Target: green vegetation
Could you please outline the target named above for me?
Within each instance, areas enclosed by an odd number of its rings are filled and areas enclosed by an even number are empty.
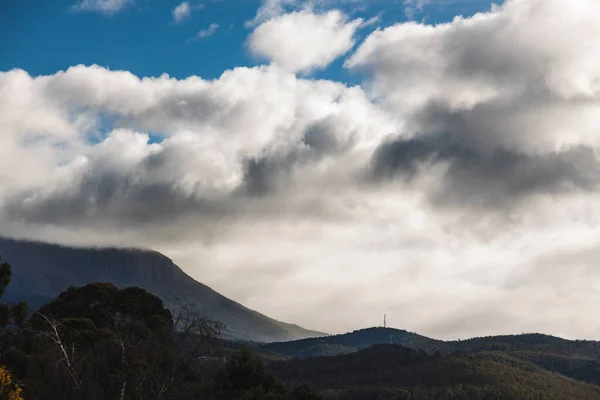
[[[355,353],[375,345],[392,342],[416,350],[421,350],[429,354],[438,354],[449,355],[466,354],[475,355],[520,368],[531,368],[536,367],[581,381],[598,385],[600,384],[600,342],[590,341],[571,341],[540,334],[527,334],[476,338],[468,340],[446,342],[432,339],[405,331],[387,328],[369,328],[341,335],[262,345],[261,350],[287,357],[305,359],[317,357],[332,356]]]
[[[341,335],[254,347],[254,352],[240,344],[218,338],[222,326],[199,315],[188,305],[169,311],[160,299],[144,289],[133,287],[120,289],[108,283],[93,283],[80,287],[72,287],[30,315],[26,304],[0,304],[0,398],[48,400],[87,399],[134,399],[279,400],[362,399],[435,400],[566,399],[600,399],[600,347],[597,342],[564,340],[542,335],[527,335],[480,338],[458,342],[442,342],[404,331],[374,328]],[[0,266],[0,296],[10,283],[11,268],[3,262]]]
[[[307,359],[303,360],[297,359],[271,364],[273,372],[287,382],[293,384],[300,381],[308,382],[323,392],[326,399],[418,399],[422,400],[479,399],[483,400],[492,399],[600,399],[600,387],[572,380],[523,362],[512,362],[483,353],[477,354],[429,355],[422,351],[418,351],[395,345],[379,345],[350,355]]]
[[[406,347],[434,352],[439,350],[443,346],[444,342],[428,338],[414,333],[396,329],[386,328],[368,328],[345,334],[304,339],[288,342],[271,343],[261,346],[263,350],[277,353],[289,357],[306,358],[341,355],[356,352],[367,348],[375,344],[398,344]]]

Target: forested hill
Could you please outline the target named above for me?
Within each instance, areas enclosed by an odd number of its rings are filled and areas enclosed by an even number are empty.
[[[274,343],[263,345],[262,350],[288,357],[302,359],[318,359],[319,361],[307,361],[307,365],[316,362],[323,365],[331,365],[336,362],[326,358],[344,355],[348,355],[347,361],[355,360],[352,355],[366,349],[392,342],[419,352],[424,355],[438,355],[446,357],[463,357],[489,360],[512,367],[541,370],[600,386],[600,342],[592,341],[573,341],[540,334],[530,334],[483,337],[460,341],[440,341],[405,331],[387,328],[370,328],[345,334],[321,338],[315,338],[283,343]],[[375,355],[380,353],[368,352],[356,357],[365,359],[367,354]],[[394,357],[392,351],[389,357]]]
[[[600,399],[600,387],[566,377],[541,368],[532,363],[512,358],[506,354],[485,352],[471,354],[457,353],[450,355],[437,354],[433,355],[395,345],[379,345],[352,354],[329,357],[322,357],[303,360],[297,359],[273,363],[270,368],[275,374],[290,385],[306,382],[321,390],[326,399],[353,400],[357,399],[434,400],[462,399],[467,400],[551,400],[562,399],[585,400]]]
[[[435,351],[445,344],[444,342],[432,339],[410,332],[403,330],[388,328],[376,327],[353,331],[349,333],[322,337],[308,338],[300,340],[287,342],[270,343],[263,346],[263,349],[290,357],[307,358],[321,356],[331,356],[355,352],[377,344],[398,344],[407,347]]]
[[[119,287],[138,286],[158,295],[167,305],[189,303],[194,305],[198,313],[211,318],[224,324],[223,334],[225,338],[240,340],[260,341],[293,340],[323,334],[304,329],[296,325],[288,324],[275,320],[243,306],[221,295],[215,291],[191,278],[168,258],[157,252],[131,249],[73,248],[49,244],[0,238],[0,256],[12,265],[13,279],[4,296],[6,301],[27,301],[33,308],[37,308],[71,286],[81,286],[95,282],[109,282]]]
[[[514,351],[534,348],[559,354],[576,354],[583,357],[600,357],[600,342],[594,341],[578,340],[574,341],[552,336],[540,334],[531,334],[492,336],[454,341],[444,341],[434,339],[404,330],[379,327],[374,327],[354,331],[349,333],[329,336],[309,338],[293,341],[268,343],[262,346],[262,349],[289,357],[308,358],[322,356],[330,356],[353,353],[377,344],[397,344],[409,348],[422,350],[428,353],[438,352],[448,354],[458,351],[468,352],[490,350],[507,350]]]

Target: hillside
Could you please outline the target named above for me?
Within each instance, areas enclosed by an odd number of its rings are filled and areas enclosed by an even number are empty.
[[[299,339],[323,334],[304,329],[298,326],[277,321],[245,307],[225,297],[208,287],[192,279],[168,258],[157,252],[130,249],[72,248],[48,244],[0,238],[0,255],[13,266],[13,280],[4,297],[4,301],[14,301],[25,300],[34,307],[38,307],[71,286],[80,286],[93,282],[110,282],[119,287],[138,286],[146,289],[160,297],[167,305],[192,303],[200,314],[210,317],[226,325],[223,332],[224,337],[230,339],[267,342]]]
[[[580,340],[574,341],[541,334],[525,334],[521,335],[495,336],[478,338],[457,342],[446,342],[440,349],[447,353],[456,352],[475,354],[485,354],[497,357],[508,357],[514,360],[519,360],[533,364],[541,368],[567,376],[571,378],[594,384],[600,385],[600,342]]]
[[[308,338],[295,341],[271,343],[261,346],[265,350],[273,352],[289,357],[308,358],[322,356],[332,356],[352,353],[369,347],[378,344],[398,344],[406,347],[434,351],[440,348],[444,342],[428,338],[420,335],[402,330],[389,328],[368,328],[344,334],[321,337]]]
[[[566,399],[590,400],[600,398],[600,387],[577,381],[548,371],[526,362],[499,357],[493,357],[486,353],[476,354],[431,355],[396,345],[379,345],[352,354],[330,357],[322,357],[303,360],[297,359],[272,363],[270,367],[274,374],[292,386],[302,382],[310,383],[322,391],[327,399],[394,399],[399,400],[418,399],[423,400],[478,399],[482,400],[495,399],[543,400]]]
[[[262,345],[261,350],[292,358],[304,359],[352,354],[373,346],[392,343],[428,354],[453,355],[468,355],[485,358],[514,366],[531,366],[567,377],[600,386],[600,342],[590,341],[573,341],[540,334],[530,334],[483,337],[460,341],[444,341],[432,339],[406,331],[388,328],[369,328],[345,334],[321,338],[313,338],[281,343],[271,343]]]

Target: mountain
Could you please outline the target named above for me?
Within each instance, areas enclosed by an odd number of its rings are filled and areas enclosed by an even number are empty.
[[[223,336],[229,339],[264,342],[292,340],[315,336],[323,336],[323,333],[307,330],[296,325],[280,322],[249,309],[225,297],[208,287],[194,280],[185,273],[167,257],[157,252],[132,249],[102,248],[74,248],[42,243],[4,238],[0,238],[0,254],[3,260],[12,264],[13,277],[2,301],[27,301],[32,307],[37,308],[71,286],[80,286],[94,282],[110,282],[119,287],[139,286],[158,296],[169,306],[176,304],[193,304],[197,312],[225,324]]]
[[[557,337],[539,334],[525,334],[521,335],[493,336],[478,338],[455,342],[445,342],[440,349],[446,353],[459,352],[467,354],[486,354],[513,360],[519,360],[558,374],[593,384],[600,385],[600,342],[585,340],[567,340]]]
[[[331,362],[324,358],[346,355],[350,356],[370,348],[390,343],[401,345],[405,348],[431,355],[459,357],[472,357],[505,364],[511,367],[526,368],[544,371],[591,384],[600,385],[600,341],[567,340],[552,336],[539,334],[527,334],[483,337],[459,341],[445,341],[437,340],[402,330],[380,327],[360,330],[345,334],[319,338],[311,338],[295,341],[263,344],[260,351],[290,358],[303,359],[318,359],[320,363],[327,365]]]
[[[289,357],[306,358],[325,356],[332,356],[353,353],[377,344],[398,344],[406,347],[431,351],[439,350],[444,344],[444,342],[399,329],[375,327],[354,331],[350,333],[320,337],[308,338],[294,341],[269,343],[262,346],[263,350]]]
[[[470,354],[460,352],[447,355],[438,353],[433,355],[397,345],[377,345],[352,354],[304,359],[295,359],[270,363],[270,369],[273,373],[292,387],[302,382],[311,384],[323,392],[325,399],[350,400],[366,399],[429,400],[479,399],[484,400],[552,400],[559,399],[588,400],[600,398],[600,387],[563,376],[528,362],[511,358],[502,352],[493,353],[481,352]]]

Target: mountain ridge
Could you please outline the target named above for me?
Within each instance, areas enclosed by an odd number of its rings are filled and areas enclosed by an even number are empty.
[[[224,323],[223,336],[229,339],[263,342],[300,339],[324,334],[270,318],[223,296],[211,288],[195,280],[188,275],[169,258],[157,251],[131,248],[103,247],[77,247],[0,237],[0,256],[13,266],[13,279],[5,294],[5,298],[10,301],[27,300],[35,308],[55,297],[70,286],[80,286],[94,282],[109,282],[119,287],[139,286],[157,295],[170,307],[190,303],[194,305],[198,313]]]
[[[576,350],[596,356],[600,359],[600,341],[586,340],[571,340],[545,334],[533,333],[476,337],[470,339],[445,341],[431,338],[401,329],[385,327],[370,327],[342,334],[306,338],[297,340],[267,343],[262,345],[262,349],[290,357],[306,358],[341,355],[360,351],[376,345],[391,344],[400,345],[408,348],[422,350],[428,353],[438,352],[448,354],[459,351],[480,351],[501,349],[505,348],[520,349],[535,347],[552,349],[556,352],[566,349],[570,351]],[[344,350],[338,353],[336,349]]]
[[[323,391],[325,399],[339,399],[348,400],[367,399],[422,400],[467,399],[495,400],[502,399],[542,400],[569,399],[600,399],[600,388],[592,378],[600,362],[593,365],[581,365],[569,371],[559,371],[551,365],[540,365],[527,359],[515,358],[501,351],[442,354],[430,354],[395,344],[379,344],[350,354],[304,359],[294,358],[270,363],[270,370],[290,386],[305,382]]]

